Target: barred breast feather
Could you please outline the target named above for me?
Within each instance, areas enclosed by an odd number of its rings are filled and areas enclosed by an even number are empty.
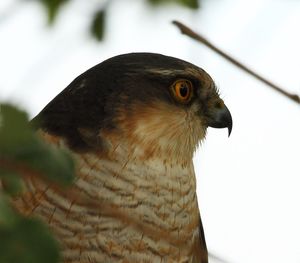
[[[137,155],[124,154],[126,150],[122,144],[117,146],[106,155],[97,152],[87,153],[73,153],[77,163],[77,177],[74,186],[69,189],[61,189],[32,178],[26,181],[27,191],[22,197],[15,202],[17,208],[23,213],[40,217],[49,224],[51,229],[61,244],[64,263],[133,262],[200,262],[201,258],[199,230],[200,219],[196,194],[196,183],[192,161],[184,164],[167,162],[163,159],[153,157],[146,160],[139,159]],[[59,148],[64,145],[64,141],[57,137],[42,132],[42,136],[48,141],[57,144]]]

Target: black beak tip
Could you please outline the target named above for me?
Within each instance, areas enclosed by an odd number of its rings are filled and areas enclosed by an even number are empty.
[[[224,116],[223,122],[228,129],[228,137],[230,137],[232,130],[233,123],[231,114],[227,107],[225,105],[225,112],[223,116]]]
[[[227,129],[228,127],[228,137],[230,137],[232,130],[232,118],[228,124]]]
[[[225,106],[221,109],[216,110],[211,116],[209,121],[208,126],[216,128],[227,128],[228,130],[228,137],[231,135],[233,123],[231,114],[227,107],[224,105]]]

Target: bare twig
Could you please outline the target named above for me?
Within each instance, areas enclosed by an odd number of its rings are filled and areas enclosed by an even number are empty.
[[[200,42],[217,53],[230,62],[239,68],[245,71],[252,76],[257,79],[269,86],[269,87],[285,96],[297,103],[300,104],[300,98],[297,94],[293,94],[286,91],[270,81],[261,76],[260,75],[241,63],[220,49],[210,42],[205,38],[180,22],[176,21],[171,22],[178,27],[180,29],[181,33],[186,35],[199,42]]]

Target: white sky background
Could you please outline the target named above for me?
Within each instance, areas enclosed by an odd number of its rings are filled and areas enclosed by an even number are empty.
[[[210,40],[271,80],[289,90],[300,94],[300,80],[299,76],[300,62],[300,1],[292,0],[259,0],[255,1],[213,0],[203,0],[201,10],[194,12],[176,7],[156,9],[149,9],[142,0],[128,0],[114,1],[109,9],[105,42],[99,44],[89,36],[88,29],[89,18],[96,0],[91,1],[77,0],[62,12],[53,28],[47,28],[45,16],[42,9],[37,3],[29,2],[14,6],[15,0],[1,0],[0,7],[0,100],[12,101],[29,111],[32,116],[38,113],[46,103],[65,87],[78,75],[90,67],[111,56],[127,52],[146,51],[166,54],[184,59],[204,68],[215,80],[228,107],[231,111],[234,123],[232,135],[228,140],[226,130],[209,129],[207,139],[195,156],[195,165],[198,181],[198,197],[209,250],[231,263],[300,263],[300,253],[300,108],[297,104],[283,97],[239,70],[206,48],[184,36],[169,22],[174,19],[178,19],[205,35]]]

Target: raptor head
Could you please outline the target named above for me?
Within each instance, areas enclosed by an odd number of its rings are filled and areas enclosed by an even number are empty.
[[[48,132],[65,138],[71,148],[77,151],[91,149],[103,151],[122,141],[134,151],[139,151],[145,156],[161,155],[191,158],[197,146],[205,136],[208,127],[221,128],[227,128],[230,134],[232,127],[232,121],[231,114],[221,98],[211,77],[202,69],[188,62],[172,57],[150,53],[131,53],[111,58],[93,67],[78,77],[43,109],[43,111],[32,121],[38,123],[42,129]]]

